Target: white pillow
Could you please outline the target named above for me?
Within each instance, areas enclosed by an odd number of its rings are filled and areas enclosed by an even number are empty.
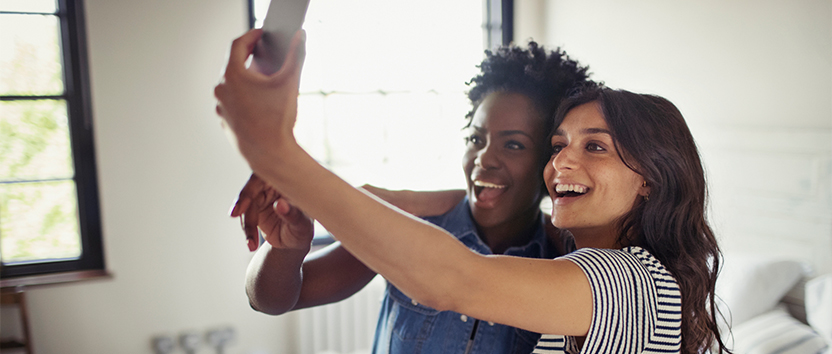
[[[829,349],[823,338],[808,326],[791,317],[783,307],[776,307],[775,309],[747,321],[733,328],[734,354],[820,354]]]
[[[728,325],[736,326],[756,316],[773,309],[780,300],[809,271],[804,263],[792,260],[777,259],[772,257],[745,253],[725,253],[720,273],[717,280],[715,291],[717,298],[717,304]]]
[[[807,321],[809,325],[823,337],[830,346],[829,353],[832,354],[832,274],[828,274],[811,280],[806,283],[805,290],[805,304]]]

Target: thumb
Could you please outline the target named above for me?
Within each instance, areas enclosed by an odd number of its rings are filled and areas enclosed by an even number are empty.
[[[226,73],[232,70],[245,70],[245,63],[249,55],[251,55],[255,45],[262,35],[262,29],[253,29],[233,41],[232,44]]]
[[[292,205],[285,199],[281,198],[275,204],[275,210],[282,218],[288,222],[293,226],[302,225],[308,218],[303,211],[296,207]]]
[[[285,217],[290,213],[292,209],[295,209],[290,203],[283,198],[280,198],[275,201],[274,205],[274,209],[277,214],[283,217]]]

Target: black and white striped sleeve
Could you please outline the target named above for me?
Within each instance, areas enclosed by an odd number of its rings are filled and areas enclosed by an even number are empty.
[[[623,250],[595,249],[585,248],[564,256],[582,269],[588,278],[593,296],[593,315],[589,330],[582,352],[587,353],[678,353],[681,345],[681,296],[675,279],[650,253],[639,247],[631,247]]]

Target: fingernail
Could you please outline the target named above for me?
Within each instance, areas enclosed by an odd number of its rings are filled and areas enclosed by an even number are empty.
[[[257,249],[256,240],[252,239],[248,239],[248,247],[250,252],[252,252],[256,250]]]

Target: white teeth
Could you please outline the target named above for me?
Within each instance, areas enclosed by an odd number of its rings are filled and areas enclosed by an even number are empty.
[[[473,182],[475,186],[480,187],[491,188],[495,188],[500,189],[505,188],[505,185],[499,185],[487,182],[477,180],[473,181]]]
[[[586,193],[589,189],[585,186],[574,184],[557,184],[555,187],[555,192],[560,193],[573,192],[577,193],[582,194]]]

